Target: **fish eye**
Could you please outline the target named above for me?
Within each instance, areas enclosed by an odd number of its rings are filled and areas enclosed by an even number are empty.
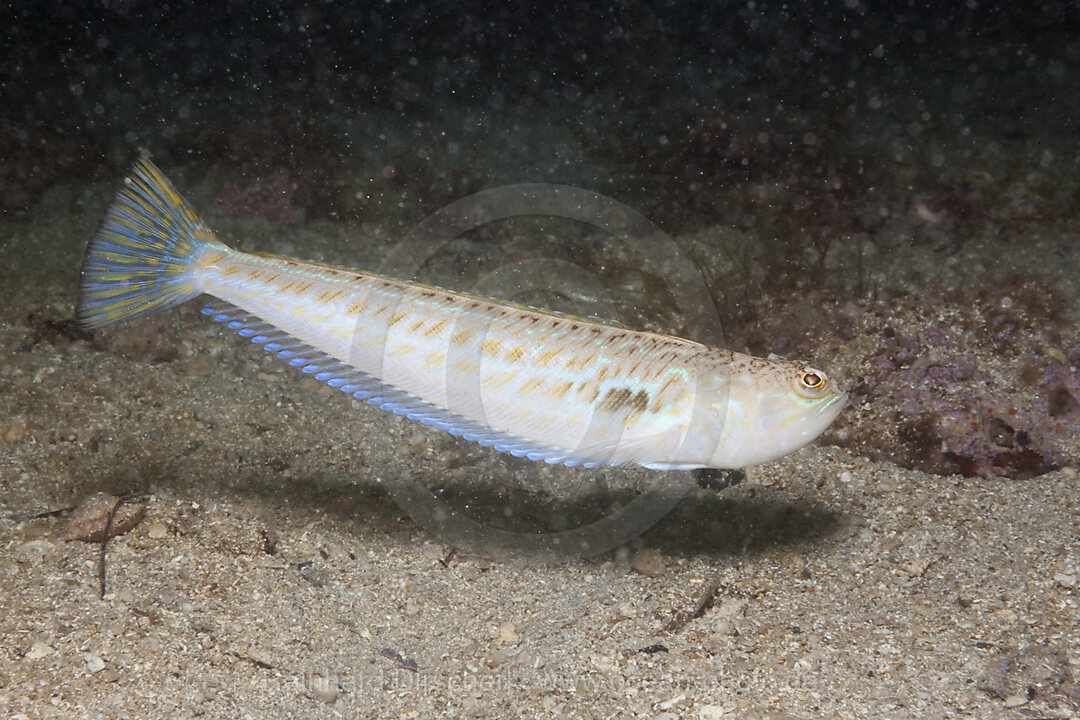
[[[812,391],[819,391],[825,388],[828,382],[828,378],[824,372],[812,368],[808,368],[798,374],[798,382],[800,387]]]

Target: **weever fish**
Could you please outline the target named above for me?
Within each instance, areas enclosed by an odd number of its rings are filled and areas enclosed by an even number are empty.
[[[234,250],[219,241],[156,166],[142,159],[136,162],[88,247],[81,273],[77,316],[85,327],[93,328],[162,310],[206,293],[222,301],[202,311],[289,364],[355,398],[518,457],[573,466],[637,464],[652,469],[737,468],[777,459],[813,441],[831,424],[846,403],[846,396],[822,370],[789,361],[759,358],[674,337],[522,306],[377,274]]]

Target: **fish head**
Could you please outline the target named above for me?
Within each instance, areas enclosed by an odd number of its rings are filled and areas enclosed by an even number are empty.
[[[846,404],[847,396],[824,371],[802,364],[781,360],[748,358],[740,372],[733,372],[724,384],[726,392],[714,397],[714,417],[723,425],[710,466],[722,468],[744,467],[774,460],[791,453],[812,442],[828,428]]]

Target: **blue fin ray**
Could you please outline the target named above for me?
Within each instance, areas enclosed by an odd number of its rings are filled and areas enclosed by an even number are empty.
[[[554,464],[592,468],[606,463],[576,456],[561,449],[534,442],[494,429],[418,398],[409,393],[340,361],[280,330],[251,314],[230,305],[217,304],[203,309],[202,314],[237,331],[239,335],[250,338],[301,372],[340,390],[355,399],[481,445],[517,457]]]

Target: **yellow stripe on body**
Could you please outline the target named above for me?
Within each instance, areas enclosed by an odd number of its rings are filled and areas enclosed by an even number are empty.
[[[196,271],[204,291],[258,316],[275,327],[337,359],[432,404],[447,409],[511,435],[570,450],[594,437],[644,437],[655,431],[657,417],[670,426],[670,416],[688,412],[676,388],[678,377],[659,378],[662,371],[639,351],[642,337],[650,338],[648,345],[673,353],[665,365],[702,347],[690,342],[499,303],[463,294],[360,272],[335,269],[283,258],[230,251],[209,256]],[[456,397],[455,388],[475,388],[480,396]]]

